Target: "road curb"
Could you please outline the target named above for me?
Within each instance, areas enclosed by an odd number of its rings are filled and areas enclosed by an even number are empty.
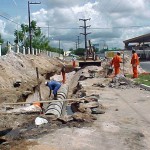
[[[140,87],[146,90],[150,91],[150,86],[144,84],[140,84]]]

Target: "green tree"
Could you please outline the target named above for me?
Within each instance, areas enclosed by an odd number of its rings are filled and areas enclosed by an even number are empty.
[[[0,35],[0,43],[1,45],[4,41],[2,38],[1,33]]]
[[[2,53],[2,55],[6,55],[8,51],[8,49],[9,48],[5,47],[3,48],[2,49],[1,55]]]
[[[32,41],[32,47],[35,48],[46,50],[50,49],[49,48],[49,42],[47,38],[42,34],[40,27],[37,27],[37,25],[36,21],[32,20],[34,21],[31,21],[31,25]],[[20,31],[16,30],[15,30],[14,34],[15,38],[14,42],[17,44],[20,44],[22,46],[29,47],[29,39],[30,41],[28,34],[29,36],[28,32],[29,34],[29,26],[25,24],[21,24],[21,29]]]
[[[85,49],[83,48],[78,48],[76,51],[75,49],[73,53],[76,55],[83,56],[84,56]]]
[[[6,54],[8,50],[8,49],[9,48],[5,47],[1,49],[1,55],[6,55]],[[2,37],[0,33],[0,44],[3,44],[4,43],[4,39],[3,41]]]

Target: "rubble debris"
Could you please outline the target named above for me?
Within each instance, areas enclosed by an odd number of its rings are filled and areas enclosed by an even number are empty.
[[[22,94],[22,96],[27,98],[28,96],[29,95],[33,93],[32,91],[24,91]]]
[[[9,128],[5,129],[1,131],[0,132],[0,137],[4,136],[5,135],[11,131],[12,129],[13,128]]]
[[[105,88],[107,86],[101,83],[95,83],[91,86],[98,87]]]
[[[84,122],[82,121],[89,122],[94,122],[92,121],[97,120],[97,118],[91,114],[84,113],[78,112],[77,112],[72,115],[72,116],[75,121]]]
[[[85,102],[89,102],[94,101],[98,102],[99,96],[100,95],[89,95],[91,96],[86,96],[85,98]]]
[[[85,80],[90,76],[81,75],[79,79],[79,81],[81,81]]]
[[[81,98],[86,96],[86,91],[82,89],[80,90],[76,93],[76,94],[78,98]]]
[[[15,81],[17,82],[13,83],[13,86],[16,88],[20,86],[21,85],[21,81]]]
[[[99,108],[92,108],[91,111],[92,109],[92,114],[104,114],[105,112],[105,111]]]
[[[127,85],[127,83],[125,82],[119,82],[120,85]]]
[[[88,72],[91,78],[94,78],[95,77],[95,73],[98,71],[94,70],[88,70]]]
[[[135,87],[135,84],[133,83],[123,75],[122,74],[118,74],[120,75],[115,76],[109,84],[109,87],[116,88],[120,88],[124,89],[128,87],[129,88],[131,88]]]
[[[56,119],[60,121],[63,123],[66,123],[72,121],[73,119],[74,118],[70,115],[64,115],[66,116],[62,116]]]
[[[4,139],[1,139],[0,137],[0,144],[5,145],[9,143]]]
[[[80,103],[79,105],[79,109],[80,109],[83,108],[81,109],[86,108],[84,109],[89,108],[94,108],[99,107],[99,103],[97,102],[93,102],[95,101],[91,102],[85,103]]]
[[[40,126],[38,125],[46,124],[49,122],[45,119],[40,117],[37,117],[35,120],[35,125]]]

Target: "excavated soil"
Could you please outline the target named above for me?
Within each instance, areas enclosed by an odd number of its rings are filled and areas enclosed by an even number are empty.
[[[29,145],[36,145],[36,142],[32,142],[32,140],[27,142],[26,139],[35,139],[41,137],[46,134],[52,133],[58,129],[68,126],[69,128],[76,127],[80,128],[84,126],[90,127],[93,121],[88,121],[91,118],[87,118],[87,121],[77,120],[73,120],[71,121],[65,122],[61,120],[57,120],[54,116],[45,116],[44,114],[36,113],[28,113],[20,114],[22,113],[13,114],[15,113],[10,114],[4,113],[4,107],[3,102],[18,102],[25,101],[28,96],[27,94],[23,99],[24,92],[25,93],[33,94],[37,85],[36,72],[35,67],[38,67],[39,73],[40,83],[41,83],[48,79],[55,74],[59,74],[61,68],[63,63],[66,63],[58,59],[50,58],[44,55],[36,56],[29,55],[25,56],[21,54],[10,53],[5,56],[1,58],[1,80],[2,80],[0,88],[1,95],[0,96],[1,109],[0,126],[0,149],[9,150],[15,150],[19,149],[26,150]],[[69,86],[68,98],[71,98],[74,89],[77,85],[81,72],[81,70],[73,75],[73,79]],[[46,119],[49,123],[43,125],[39,127],[35,125],[35,117],[42,117]],[[70,64],[67,62],[66,65],[66,72],[69,72],[73,70]],[[19,86],[14,86],[14,83],[18,83],[19,81]],[[44,99],[45,94],[42,94],[42,98]],[[11,73],[14,72],[14,74]]]
[[[2,107],[4,102],[16,102],[25,101],[29,95],[34,93],[36,88],[38,84],[37,83],[36,72],[35,68],[38,67],[39,71],[39,76],[41,85],[46,79],[48,79],[55,74],[59,74],[63,63],[65,63],[67,67],[67,72],[73,71],[72,70],[71,64],[67,62],[63,62],[56,58],[50,58],[45,55],[33,56],[35,55],[26,55],[10,53],[5,56],[1,57],[0,62],[0,82],[1,80],[0,87],[0,102]],[[48,133],[52,133],[58,129],[64,128],[66,126],[70,128],[75,127],[81,128],[87,126],[85,127],[90,127],[93,122],[91,121],[79,121],[73,120],[68,122],[64,122],[60,120],[58,120],[53,116],[46,116],[43,114],[36,113],[26,114],[7,114],[1,113],[0,122],[0,149],[7,150],[27,150],[29,145],[37,145],[37,143],[31,139],[36,139],[41,137]],[[82,91],[82,88],[79,83],[89,78],[89,79],[93,78],[89,75],[87,77],[87,73],[91,67],[81,70],[74,74],[71,81],[69,85],[69,89],[68,98],[75,98],[82,97],[86,95],[89,96],[89,94]],[[48,123],[43,125],[39,127],[35,125],[35,118],[40,116],[48,120]],[[96,74],[97,77],[105,76],[105,70],[99,69],[98,71],[97,67],[93,68],[97,71]],[[107,80],[108,85],[111,80],[103,78],[104,82]],[[46,99],[45,93],[42,93],[42,99]],[[99,87],[104,85],[98,84]],[[46,88],[43,85],[42,88]]]
[[[39,81],[42,85],[43,91],[48,91],[42,84],[52,76],[55,74],[60,74],[61,68],[65,63],[66,67],[66,72],[69,72],[73,70],[72,65],[71,67],[71,62],[65,62],[57,58],[51,58],[43,54],[37,55],[24,55],[20,53],[18,54],[12,52],[0,58],[0,96],[0,149],[25,149],[26,145],[33,144],[32,142],[27,142],[24,140],[31,138],[35,138],[52,131],[56,128],[64,127],[62,122],[56,120],[54,121],[46,116],[45,117],[50,123],[40,129],[36,127],[34,121],[37,116],[42,116],[38,113],[24,114],[10,114],[4,113],[5,107],[4,103],[23,102],[25,102],[28,97],[34,93],[36,88],[37,88],[38,84],[37,80],[36,67],[38,67],[39,75]],[[46,98],[46,94],[42,92],[42,99],[45,100]],[[78,126],[72,122],[67,126]]]

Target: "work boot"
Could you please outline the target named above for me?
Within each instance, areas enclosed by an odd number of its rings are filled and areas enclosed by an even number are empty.
[[[57,100],[57,95],[58,94],[54,95],[54,100]]]

